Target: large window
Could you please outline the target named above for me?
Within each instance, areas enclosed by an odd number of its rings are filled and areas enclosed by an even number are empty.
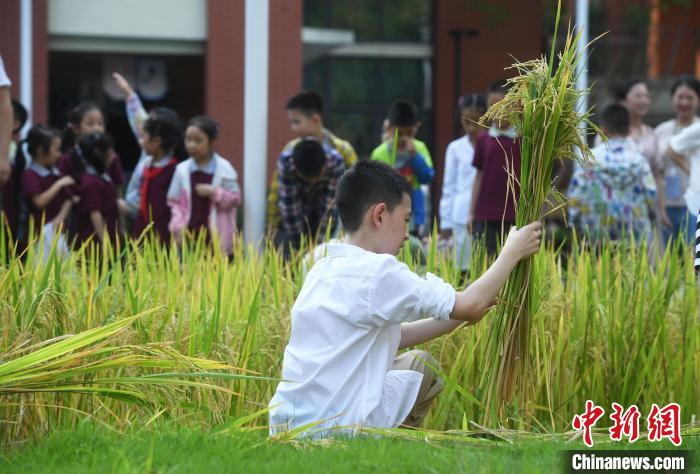
[[[336,45],[329,45],[323,53],[306,62],[304,69],[304,87],[319,92],[324,100],[326,126],[340,137],[350,141],[362,158],[368,157],[372,149],[380,143],[382,123],[391,102],[398,99],[413,100],[421,111],[423,125],[418,136],[430,145],[432,141],[432,55],[431,43],[432,4],[429,0],[305,0],[304,5],[304,26],[351,35],[352,40]]]
[[[362,42],[390,41],[395,42],[429,42],[431,38],[432,19],[431,15],[432,3],[428,0],[304,0],[304,25],[312,27],[354,30],[357,41]]]

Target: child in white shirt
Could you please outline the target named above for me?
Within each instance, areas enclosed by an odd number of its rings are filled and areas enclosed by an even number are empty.
[[[460,98],[459,105],[461,125],[464,135],[449,144],[446,151],[442,193],[440,204],[440,236],[444,239],[452,241],[456,260],[462,271],[466,272],[469,263],[472,242],[467,229],[473,184],[478,170],[473,167],[474,147],[477,137],[482,131],[477,122],[486,110],[485,98],[479,94],[470,94]]]
[[[309,428],[308,435],[323,436],[334,433],[328,429],[339,428],[346,432],[362,426],[375,427],[419,426],[433,399],[441,389],[442,383],[428,366],[437,367],[437,362],[424,351],[409,351],[397,357],[397,350],[426,342],[453,331],[464,321],[476,322],[484,316],[517,262],[537,252],[541,235],[541,222],[533,223],[518,230],[512,229],[501,253],[489,270],[464,291],[459,292],[432,273],[422,279],[395,258],[408,236],[407,227],[411,217],[411,185],[393,168],[376,160],[356,163],[341,179],[336,190],[336,202],[347,237],[343,243],[327,244],[327,256],[318,261],[309,272],[292,310],[290,339],[284,354],[281,383],[270,403],[270,435],[304,426]]]

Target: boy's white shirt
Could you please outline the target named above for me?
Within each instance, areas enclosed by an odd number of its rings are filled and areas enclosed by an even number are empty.
[[[696,122],[682,130],[681,132],[671,138],[669,144],[671,149],[675,152],[684,156],[689,159],[690,171],[688,186],[684,197],[689,211],[693,214],[697,214],[700,210],[700,122]]]
[[[456,301],[453,287],[431,274],[422,279],[392,255],[374,253],[349,244],[335,243],[327,245],[327,256],[319,260],[309,272],[292,310],[291,335],[284,354],[282,379],[270,404],[270,434],[316,422],[322,422],[314,429],[353,426],[396,427],[407,417],[416,400],[423,374],[408,370],[391,370],[401,340],[401,323],[427,318],[448,319]]]
[[[457,226],[466,226],[471,202],[471,194],[477,171],[473,166],[474,150],[469,137],[465,135],[449,144],[446,151],[445,172],[440,208],[440,226],[442,230],[453,229]]]

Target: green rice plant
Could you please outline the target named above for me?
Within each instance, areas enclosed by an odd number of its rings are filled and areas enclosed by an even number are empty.
[[[281,253],[268,242],[258,251],[236,240],[233,260],[201,242],[188,239],[180,252],[163,247],[153,235],[123,243],[119,254],[98,254],[88,245],[65,258],[48,258],[44,263],[9,255],[0,272],[0,365],[53,345],[73,335],[124,322],[136,314],[141,315],[115,335],[49,361],[52,367],[23,372],[26,381],[42,381],[30,377],[49,372],[80,391],[38,391],[0,395],[0,444],[4,446],[40,438],[56,428],[71,429],[87,418],[122,432],[132,426],[174,423],[198,429],[232,431],[266,428],[267,406],[278,383],[285,346],[289,339],[291,309],[303,283],[305,254],[311,250],[308,243],[286,263]],[[647,259],[645,250],[633,242],[603,243],[597,250],[583,244],[574,235],[569,256],[563,259],[561,248],[547,243],[531,261],[533,271],[530,287],[537,301],[529,328],[530,349],[526,356],[528,396],[522,404],[507,406],[486,423],[488,385],[480,383],[492,366],[489,320],[499,316],[497,307],[481,324],[464,327],[424,346],[437,360],[444,387],[424,425],[427,431],[452,431],[464,438],[474,431],[508,437],[499,427],[511,425],[533,434],[568,433],[572,416],[581,411],[588,397],[601,405],[637,403],[643,411],[652,403],[680,402],[684,424],[700,411],[700,328],[697,293],[690,249],[683,247]],[[464,285],[452,256],[430,244],[422,255],[405,246],[399,258],[419,273],[430,271],[456,287]],[[477,245],[472,254],[469,279],[477,278],[490,264],[483,248]],[[140,393],[138,400],[97,394],[88,390],[100,388]],[[160,379],[185,380],[193,384],[155,385]],[[181,365],[159,366],[153,359]],[[210,390],[193,382],[219,387]],[[80,366],[96,372],[78,372]]]
[[[58,400],[52,403],[45,401],[52,398],[64,401],[70,396],[106,397],[122,403],[138,405],[152,410],[179,405],[182,389],[215,390],[233,394],[228,388],[201,380],[205,378],[249,378],[246,374],[230,373],[233,367],[214,361],[184,356],[163,344],[125,344],[124,333],[133,323],[146,316],[151,310],[73,335],[68,335],[30,345],[16,339],[14,346],[0,353],[0,411],[5,417],[10,413],[17,415],[4,420],[12,429],[2,431],[0,442],[5,443],[24,433],[29,437],[37,435],[31,427],[32,417],[43,410],[62,407]],[[80,408],[66,407],[74,412],[89,416],[89,412]],[[28,409],[28,406],[40,407],[39,411]]]
[[[511,67],[517,71],[517,76],[509,80],[511,87],[504,99],[490,108],[482,119],[483,123],[506,120],[514,126],[520,141],[521,159],[519,174],[514,170],[508,170],[511,175],[509,192],[515,199],[515,186],[519,184],[520,194],[516,207],[516,226],[521,227],[542,218],[543,207],[548,197],[555,195],[552,180],[552,171],[555,160],[566,159],[585,161],[592,156],[580,125],[588,123],[588,111],[577,112],[578,99],[588,92],[575,89],[575,68],[584,51],[577,50],[578,36],[569,31],[562,52],[556,58],[554,43],[549,59],[542,58],[524,62],[517,62]],[[538,272],[537,260],[528,260],[518,264],[505,285],[492,322],[487,352],[492,368],[484,372],[480,385],[485,391],[486,410],[484,423],[503,417],[508,409],[527,410],[525,405],[531,396],[526,375],[531,369],[527,366],[532,323],[541,301],[541,276]],[[556,19],[559,25],[560,4]]]

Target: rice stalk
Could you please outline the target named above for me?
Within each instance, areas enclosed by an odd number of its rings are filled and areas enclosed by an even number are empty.
[[[541,58],[524,62],[516,62],[511,68],[517,72],[517,76],[509,80],[511,87],[503,100],[492,106],[482,118],[482,123],[508,121],[514,126],[520,143],[521,155],[520,173],[516,175],[511,169],[509,193],[516,197],[515,188],[519,185],[519,198],[516,205],[516,224],[518,228],[540,219],[544,204],[553,191],[552,171],[555,160],[570,159],[584,162],[592,158],[580,125],[588,122],[588,111],[577,112],[577,102],[588,92],[575,89],[575,69],[584,52],[577,49],[578,35],[569,30],[563,49],[556,62],[554,43],[549,60]],[[514,410],[520,417],[531,408],[527,405],[533,396],[527,379],[532,320],[542,296],[538,284],[543,280],[532,259],[517,264],[502,292],[500,302],[490,320],[492,324],[487,356],[492,365],[482,378],[480,385],[485,391],[487,409],[484,418],[484,424],[507,417],[507,410]],[[560,4],[556,21],[559,25]]]

